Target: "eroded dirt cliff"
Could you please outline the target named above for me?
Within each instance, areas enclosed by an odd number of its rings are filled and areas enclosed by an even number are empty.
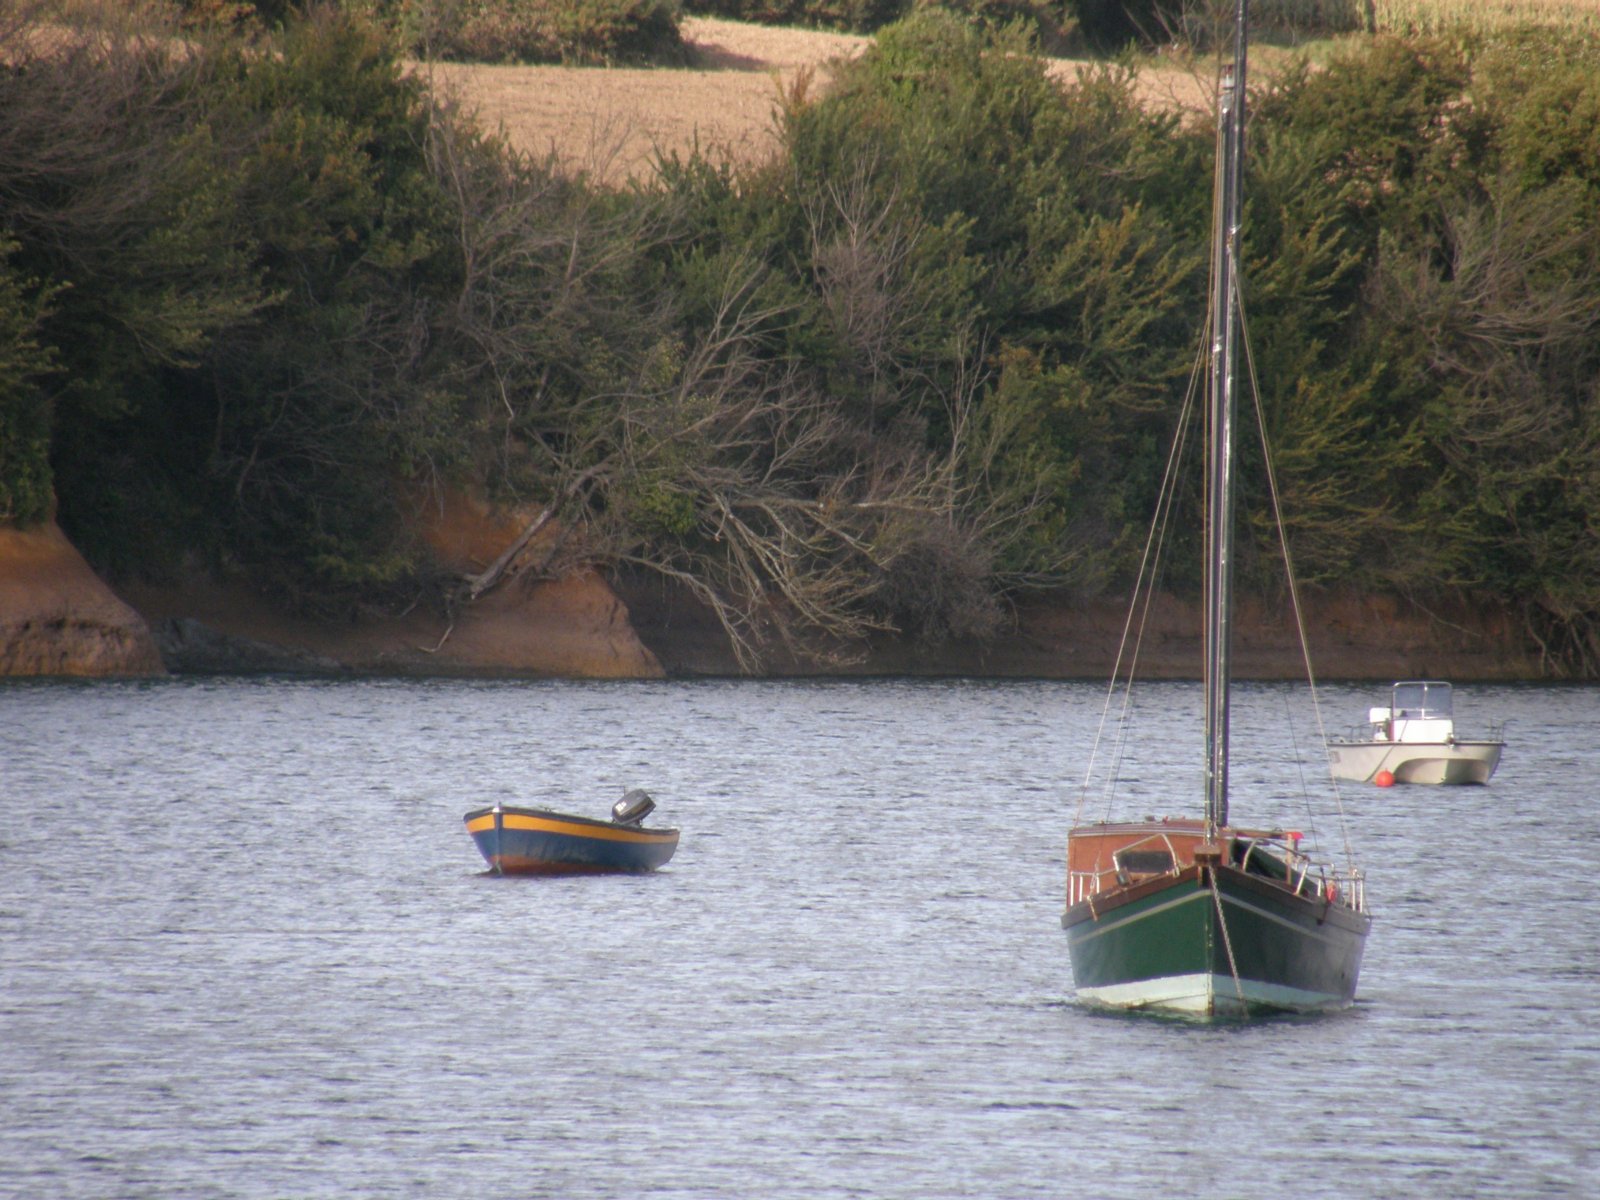
[[[163,674],[164,667],[148,625],[135,610],[121,600],[101,581],[52,520],[25,530],[0,524],[0,675],[109,677]]]
[[[1127,604],[1114,600],[1086,603],[1065,595],[1039,595],[1018,604],[1003,635],[987,641],[954,640],[930,646],[899,638],[882,638],[865,647],[818,645],[799,655],[774,647],[762,665],[772,675],[929,675],[1109,679],[1123,649],[1122,671],[1136,644],[1139,678],[1197,679],[1202,670],[1201,617],[1198,606],[1169,596],[1157,598],[1143,620],[1142,638],[1126,630]],[[1543,674],[1537,654],[1506,614],[1461,602],[1431,611],[1390,598],[1339,592],[1304,596],[1303,608],[1313,667],[1318,679],[1389,680],[1398,678],[1533,679]],[[724,675],[737,673],[738,665],[714,618],[698,605],[647,580],[621,587],[639,635],[670,675]],[[1234,671],[1242,679],[1304,679],[1305,665],[1294,614],[1287,606],[1246,599],[1239,603],[1234,642]]]
[[[0,676],[152,676],[167,671],[608,678],[739,674],[739,665],[715,620],[681,595],[645,580],[614,587],[594,571],[552,582],[522,568],[539,560],[536,541],[526,563],[514,562],[499,585],[450,614],[419,606],[403,614],[346,621],[317,620],[291,614],[246,587],[197,577],[168,585],[130,584],[115,592],[99,579],[53,523],[25,531],[0,526]],[[1305,616],[1316,673],[1326,679],[1446,678],[1455,680],[1539,678],[1542,672],[1536,653],[1506,614],[1461,603],[1433,612],[1389,598],[1323,593],[1307,597]],[[816,645],[801,655],[774,648],[760,668],[771,675],[874,674],[1108,678],[1123,642],[1126,612],[1117,602],[1086,604],[1061,596],[1040,596],[1019,605],[1005,634],[988,642],[952,641],[932,646],[886,637],[864,647]],[[426,533],[446,563],[466,576],[481,571],[522,531],[527,515],[499,513],[455,497],[429,520]],[[1304,671],[1292,611],[1247,600],[1237,622],[1235,669],[1243,678],[1300,678]],[[1141,677],[1196,678],[1200,671],[1199,616],[1193,605],[1165,597],[1149,611],[1138,652]]]
[[[537,541],[524,558],[511,562],[498,584],[473,601],[444,612],[421,603],[400,614],[335,621],[295,615],[244,585],[197,577],[167,585],[129,584],[122,592],[156,630],[170,668],[179,671],[288,671],[410,675],[615,678],[660,678],[664,669],[635,633],[626,606],[600,575],[591,571],[558,580],[537,579],[526,568],[540,559]],[[453,495],[423,507],[419,530],[444,568],[465,577],[480,573],[519,537],[529,515],[499,511],[465,496]]]

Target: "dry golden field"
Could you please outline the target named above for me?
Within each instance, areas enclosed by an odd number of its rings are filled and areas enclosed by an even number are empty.
[[[682,153],[695,145],[718,159],[750,163],[775,148],[775,113],[780,95],[807,69],[825,81],[830,63],[859,53],[871,38],[811,30],[767,27],[707,18],[686,18],[681,28],[700,65],[687,69],[436,64],[416,68],[431,73],[435,86],[459,99],[521,151],[542,155],[553,151],[562,162],[611,184],[649,172],[658,153]],[[1585,34],[1600,35],[1600,0],[1360,0],[1361,15],[1380,31],[1431,32],[1452,26],[1485,30],[1528,19],[1567,26]],[[1144,67],[1139,84],[1146,101],[1167,107],[1204,108],[1213,82],[1208,70],[1174,62]],[[1332,5],[1352,12],[1352,0],[1275,0],[1276,17],[1289,25],[1314,20]],[[1071,60],[1054,60],[1052,70],[1068,77],[1083,65]]]
[[[716,158],[747,162],[766,155],[775,147],[775,110],[781,89],[790,87],[799,71],[812,69],[825,76],[828,61],[860,53],[869,38],[823,32],[774,28],[691,17],[683,22],[683,34],[702,65],[691,69],[434,64],[417,69],[431,72],[435,88],[459,99],[491,129],[498,129],[515,149],[541,156],[553,151],[562,162],[612,184],[650,170],[658,153],[685,152],[696,144]]]
[[[1367,0],[1374,22],[1379,29],[1405,33],[1429,33],[1451,28],[1467,28],[1481,31],[1529,21],[1564,25],[1591,33],[1600,32],[1600,0]]]
[[[1295,29],[1384,31],[1405,34],[1424,34],[1463,29],[1483,32],[1530,22],[1565,26],[1594,33],[1600,30],[1600,0],[1253,0],[1252,9],[1258,19],[1279,28]]]
[[[696,144],[717,159],[752,162],[775,149],[775,112],[780,94],[806,69],[825,81],[830,63],[858,54],[872,39],[835,33],[751,25],[706,18],[688,18],[683,23],[684,40],[694,49],[699,66],[689,69],[432,64],[416,68],[431,74],[435,88],[458,98],[519,150],[538,155],[554,152],[561,161],[610,184],[648,172],[658,153],[685,152]],[[1152,102],[1200,105],[1210,86],[1183,69],[1146,70],[1142,85]],[[1082,64],[1057,59],[1052,69],[1069,74]]]

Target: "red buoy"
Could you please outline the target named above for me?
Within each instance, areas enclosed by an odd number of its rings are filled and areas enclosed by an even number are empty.
[[[1378,772],[1373,780],[1377,787],[1390,787],[1394,785],[1395,779],[1392,773],[1385,769]]]

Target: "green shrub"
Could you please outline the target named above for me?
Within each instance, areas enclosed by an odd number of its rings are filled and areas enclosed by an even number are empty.
[[[52,478],[48,459],[50,440],[50,405],[41,385],[51,372],[54,356],[52,348],[39,342],[39,330],[50,295],[33,281],[18,276],[8,262],[18,246],[0,234],[0,522],[26,524],[44,518],[52,508]]]
[[[425,466],[447,468],[460,435],[450,424],[448,398],[431,377],[425,317],[454,271],[448,206],[425,161],[430,119],[419,82],[405,77],[387,42],[368,26],[326,7],[292,23],[268,45],[190,35],[185,55],[170,55],[162,38],[142,34],[69,36],[37,55],[24,43],[6,50],[26,56],[27,70],[0,72],[0,197],[16,238],[15,272],[55,291],[35,335],[59,362],[50,451],[63,526],[94,563],[113,572],[154,570],[193,554],[232,564],[269,586],[310,603],[342,602],[403,583],[417,567],[395,485]],[[8,424],[33,437],[39,420],[18,421],[15,395],[7,397]]]
[[[553,63],[600,64],[630,62],[680,62],[685,52],[679,30],[680,0],[366,0],[376,13],[395,30],[409,53],[437,59],[491,63]]]
[[[756,24],[827,28],[868,34],[906,15],[916,0],[690,0],[684,7],[694,15],[713,16]]]
[[[1116,51],[1131,43],[1151,47],[1170,43],[1180,37],[1188,11],[1192,6],[1189,0],[1067,0],[1070,12],[1083,36],[1091,46],[1103,51]]]
[[[1068,0],[687,0],[685,10],[696,15],[716,16],[748,23],[826,28],[869,34],[923,9],[936,8],[959,14],[986,28],[998,29],[1018,21],[1035,32],[1046,49],[1064,49],[1071,41],[1077,22],[1068,11]]]
[[[882,32],[875,47],[840,73],[831,95],[787,114],[786,129],[796,200],[806,209],[826,214],[842,180],[868,191],[875,206],[920,229],[917,244],[926,261],[916,286],[940,302],[896,298],[889,308],[918,318],[890,354],[911,380],[999,368],[1005,402],[1027,417],[1046,453],[1033,475],[1049,475],[1053,495],[1031,509],[1031,522],[1067,521],[1054,548],[1021,533],[998,559],[1022,577],[1050,574],[1065,556],[1072,579],[1084,584],[1116,569],[1123,523],[1147,506],[1164,400],[1187,367],[1189,335],[1203,302],[1198,249],[1180,245],[1173,221],[1190,222],[1200,175],[1184,186],[1167,163],[1185,161],[1172,119],[1142,111],[1124,74],[1105,71],[1063,91],[1049,76],[1018,29],[991,38],[952,14],[928,10]],[[901,405],[936,403],[938,395],[908,387]],[[934,440],[945,431],[938,409],[920,408]],[[980,364],[964,356],[987,345],[992,359]],[[1039,553],[1030,563],[1018,560],[1023,546]],[[953,331],[970,332],[965,349]]]

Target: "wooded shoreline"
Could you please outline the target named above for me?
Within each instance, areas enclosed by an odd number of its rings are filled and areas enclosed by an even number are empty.
[[[29,34],[57,0],[36,0],[5,29],[0,171],[0,525],[36,566],[6,583],[4,672],[137,674],[157,643],[177,668],[597,675],[854,672],[1102,675],[1120,635],[1121,583],[1133,575],[1163,464],[1190,480],[1195,447],[1176,439],[1201,304],[1208,123],[1144,93],[1149,74],[1106,61],[1066,80],[1027,38],[930,10],[888,27],[818,73],[778,74],[761,154],[722,156],[699,137],[621,190],[561,153],[520,152],[418,75],[383,29],[329,7],[260,32],[268,43],[117,23]],[[1257,75],[1249,238],[1263,438],[1323,672],[1389,674],[1412,647],[1438,666],[1405,673],[1600,677],[1600,252],[1600,166],[1588,148],[1600,39],[1529,26],[1482,39],[1356,38]],[[1241,527],[1242,593],[1274,586],[1273,523],[1254,514]],[[495,545],[426,527],[466,496],[497,508]],[[1276,612],[1244,632],[1243,672],[1286,673]],[[1193,595],[1196,523],[1184,517],[1160,578],[1173,595]],[[1197,671],[1177,620],[1144,662],[1167,674]],[[552,536],[501,586],[500,555],[547,525]],[[83,556],[41,575],[32,531]],[[708,63],[757,74],[721,29]],[[1255,463],[1240,475],[1249,513],[1270,511]],[[540,90],[518,73],[508,99]],[[675,86],[706,72],[659,72]]]
[[[245,589],[205,582],[110,589],[50,523],[27,532],[0,527],[0,677],[144,678],[175,674],[285,674],[356,676],[637,679],[741,675],[741,667],[713,615],[657,582],[626,584],[617,592],[594,573],[556,582],[517,578],[453,621],[419,610],[391,618],[332,622],[295,617]],[[1307,625],[1318,678],[1361,680],[1441,676],[1456,680],[1535,680],[1552,676],[1509,613],[1464,605],[1432,613],[1394,599],[1317,591],[1306,597]],[[852,676],[943,676],[1009,678],[1109,678],[1127,617],[1118,603],[1041,594],[1018,606],[1000,634],[989,639],[953,639],[934,646],[886,636],[859,646],[817,646],[813,656],[774,652],[753,674],[763,677]],[[1255,602],[1242,606],[1235,659],[1239,678],[1301,678],[1305,673],[1290,613]],[[1182,679],[1199,677],[1199,618],[1193,605],[1165,596],[1152,610],[1140,654],[1140,677]]]

